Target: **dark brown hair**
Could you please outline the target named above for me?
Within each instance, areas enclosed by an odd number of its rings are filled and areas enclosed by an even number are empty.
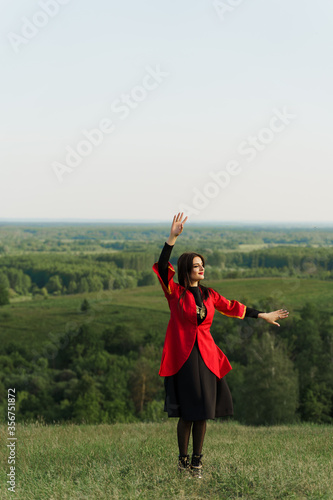
[[[185,288],[180,296],[179,301],[184,297],[186,292],[190,286],[190,276],[193,266],[193,258],[197,257],[201,258],[204,267],[205,263],[204,257],[200,254],[193,252],[187,252],[180,255],[177,262],[178,274],[178,280],[179,284]],[[203,299],[207,299],[209,295],[209,289],[199,283],[198,284],[203,296]]]

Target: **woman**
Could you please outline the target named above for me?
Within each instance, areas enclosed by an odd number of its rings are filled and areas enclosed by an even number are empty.
[[[211,326],[215,309],[224,315],[242,319],[246,317],[263,318],[269,323],[281,326],[275,320],[285,318],[290,314],[282,309],[268,313],[262,312],[248,307],[235,300],[229,301],[211,288],[204,287],[201,283],[204,278],[204,258],[198,253],[183,253],[177,261],[179,283],[175,283],[173,279],[175,272],[169,261],[172,249],[178,236],[182,233],[187,217],[183,220],[183,212],[173,218],[170,234],[161,253],[158,263],[154,263],[153,270],[157,275],[169,304],[170,318],[165,338],[159,375],[165,377],[165,409],[170,417],[178,417],[177,434],[179,451],[178,464],[179,471],[191,470],[194,475],[201,477],[202,461],[202,449],[206,428],[206,420],[233,414],[232,398],[224,376],[232,369],[228,359],[215,343],[210,333]],[[188,446],[192,428],[193,451],[191,463],[189,461]]]

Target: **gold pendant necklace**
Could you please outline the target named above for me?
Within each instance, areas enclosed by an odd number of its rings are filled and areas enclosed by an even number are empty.
[[[206,310],[205,306],[199,307],[201,306],[196,305],[196,310],[197,314],[201,315],[200,316],[200,319],[203,319],[206,315]]]

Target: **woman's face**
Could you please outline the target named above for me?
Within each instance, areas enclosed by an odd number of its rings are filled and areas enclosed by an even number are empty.
[[[193,259],[193,260],[192,268],[190,276],[191,282],[191,286],[194,286],[196,282],[200,281],[204,279],[204,270],[203,263],[201,258],[197,256],[196,255]]]

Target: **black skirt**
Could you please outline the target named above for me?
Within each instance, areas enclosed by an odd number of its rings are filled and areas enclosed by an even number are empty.
[[[166,393],[164,411],[168,412],[168,417],[181,417],[185,420],[191,421],[213,419],[220,417],[233,415],[233,405],[231,393],[224,377],[220,379],[209,370],[205,364],[200,353],[196,340],[190,356],[178,372],[174,376],[165,377],[164,384]]]

